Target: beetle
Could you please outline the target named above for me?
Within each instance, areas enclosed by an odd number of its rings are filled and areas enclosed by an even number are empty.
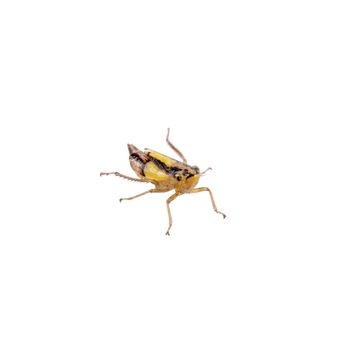
[[[172,226],[172,217],[170,209],[170,203],[178,197],[186,193],[191,193],[208,192],[211,200],[212,206],[215,212],[222,215],[224,219],[226,215],[217,209],[212,192],[208,187],[204,187],[194,188],[198,184],[200,177],[207,171],[212,169],[210,167],[201,173],[197,166],[190,166],[182,153],[169,140],[170,129],[168,127],[167,132],[166,142],[175,153],[181,158],[182,162],[147,148],[143,152],[132,144],[128,144],[129,158],[130,164],[138,178],[129,177],[118,172],[101,172],[99,176],[110,175],[114,175],[131,181],[147,183],[152,183],[155,187],[139,194],[126,198],[120,198],[120,202],[137,198],[149,193],[157,193],[175,190],[175,193],[170,196],[166,202],[169,224],[166,235],[170,235],[170,229]]]

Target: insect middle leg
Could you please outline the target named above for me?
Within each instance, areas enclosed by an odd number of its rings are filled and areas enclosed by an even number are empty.
[[[161,190],[154,188],[133,196],[132,197],[124,198],[120,198],[119,201],[122,202],[124,200],[131,200],[142,196],[149,193],[156,193],[163,192],[165,191]]]
[[[179,149],[177,148],[170,142],[169,137],[170,132],[170,128],[167,129],[167,134],[166,141],[168,144],[174,151],[182,160],[185,163],[187,163],[187,160],[186,159]]]
[[[211,199],[212,205],[213,208],[215,212],[221,214],[225,219],[226,215],[218,210],[215,203],[213,195],[210,189],[206,187],[202,187],[200,188],[196,188],[192,189],[190,193],[197,193],[201,192],[208,191]]]

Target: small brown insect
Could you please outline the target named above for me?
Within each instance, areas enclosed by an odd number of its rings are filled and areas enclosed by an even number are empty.
[[[186,159],[180,151],[170,142],[169,137],[170,129],[168,129],[166,140],[167,143],[182,160],[182,162],[176,160],[152,150],[146,148],[144,152],[133,145],[128,144],[129,156],[130,165],[139,178],[135,178],[124,175],[118,172],[101,172],[99,176],[106,175],[115,175],[133,181],[155,184],[155,188],[146,191],[137,195],[127,198],[121,198],[120,202],[124,200],[131,200],[149,193],[153,193],[166,192],[175,189],[175,193],[170,196],[166,202],[169,220],[169,224],[166,235],[170,234],[169,232],[172,225],[172,218],[169,204],[180,195],[187,193],[197,193],[205,191],[209,192],[214,211],[221,214],[225,219],[226,215],[218,210],[215,203],[213,195],[210,189],[206,187],[195,188],[200,178],[209,168],[202,173],[197,166],[192,166],[188,165]]]

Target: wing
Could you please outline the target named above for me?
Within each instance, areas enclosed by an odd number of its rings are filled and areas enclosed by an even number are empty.
[[[156,182],[160,185],[169,189],[175,187],[178,181],[174,175],[180,171],[182,171],[188,167],[187,165],[172,158],[155,151],[146,148],[145,153],[150,159],[150,161],[146,165],[144,169],[145,176],[152,181]]]
[[[143,170],[145,177],[151,181],[158,183],[165,182],[169,182],[170,179],[171,181],[171,176],[166,170],[161,168],[158,164],[152,161],[151,161],[147,163],[146,164]]]
[[[165,167],[169,168],[173,168],[182,169],[186,168],[188,165],[182,162],[176,160],[168,156],[162,154],[158,152],[146,148],[145,150],[145,154],[157,160],[162,163]]]
[[[143,152],[133,145],[128,145],[129,151],[130,156],[129,157],[130,164],[132,168],[138,176],[142,179],[148,180],[155,184],[164,183],[168,183],[169,186],[172,186],[174,169],[171,165],[177,163],[181,164],[179,162],[159,153],[151,151],[147,151]]]

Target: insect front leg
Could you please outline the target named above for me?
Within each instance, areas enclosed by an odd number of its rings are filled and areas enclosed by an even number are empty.
[[[208,191],[211,199],[212,205],[213,208],[215,212],[221,214],[225,219],[226,215],[225,214],[219,211],[218,210],[215,203],[213,195],[210,189],[206,187],[202,187],[200,188],[196,188],[192,189],[190,193],[197,193],[201,192]]]
[[[156,189],[151,189],[142,193],[136,195],[131,197],[125,198],[120,198],[119,201],[122,202],[124,200],[131,200],[142,196],[149,193],[156,193],[163,192],[165,191],[161,190],[154,188]]]
[[[166,141],[168,144],[174,151],[182,160],[185,163],[187,163],[187,160],[186,159],[179,149],[178,149],[170,142],[169,137],[170,132],[170,128],[167,129],[167,134]]]
[[[166,202],[167,206],[168,216],[169,221],[169,225],[168,229],[166,233],[166,235],[170,235],[170,233],[169,232],[172,225],[172,217],[169,204],[180,195],[177,193],[175,193],[169,197]]]

